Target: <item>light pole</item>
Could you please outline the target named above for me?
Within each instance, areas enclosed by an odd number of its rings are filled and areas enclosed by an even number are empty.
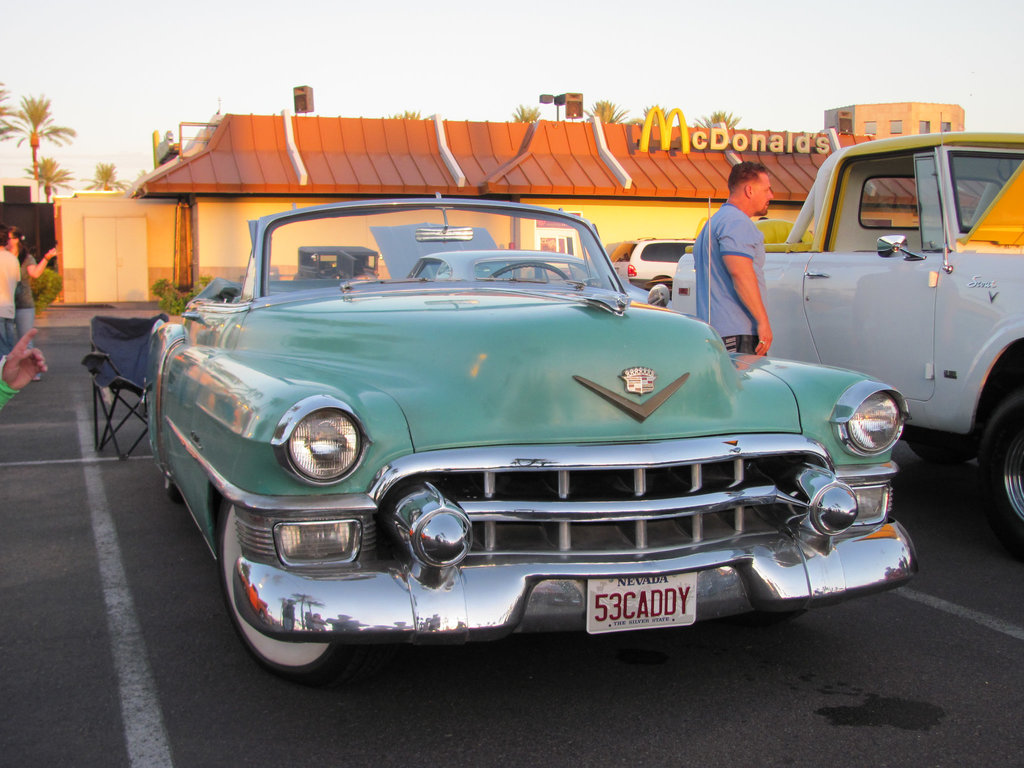
[[[556,121],[561,120],[561,107],[566,106],[566,119],[575,119],[583,117],[583,95],[580,93],[564,93],[559,95],[545,94],[541,94],[539,100],[541,104],[549,104],[554,103],[556,106]]]

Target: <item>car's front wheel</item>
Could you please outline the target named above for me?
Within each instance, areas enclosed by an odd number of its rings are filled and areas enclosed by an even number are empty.
[[[1024,559],[1024,393],[1018,393],[1005,400],[993,414],[985,430],[979,455],[983,491],[986,498],[986,511],[990,524],[1004,546],[1017,558]]]
[[[379,670],[392,655],[393,649],[389,647],[307,642],[288,642],[269,637],[253,627],[241,616],[236,605],[237,591],[243,588],[238,568],[242,552],[237,533],[237,515],[233,505],[225,503],[218,522],[218,549],[220,580],[225,603],[233,624],[246,647],[261,664],[282,677],[302,684],[321,687],[339,684],[368,676]]]

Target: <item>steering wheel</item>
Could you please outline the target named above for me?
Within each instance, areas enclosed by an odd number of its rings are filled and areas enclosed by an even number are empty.
[[[564,281],[570,281],[570,277],[563,271],[554,265],[541,261],[522,261],[508,264],[498,269],[489,276],[492,278],[496,278],[505,273],[522,268],[541,268],[549,271],[558,276],[558,278]]]

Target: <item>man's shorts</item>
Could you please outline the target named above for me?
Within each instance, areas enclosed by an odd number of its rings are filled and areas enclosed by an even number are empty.
[[[737,335],[733,336],[721,337],[724,343],[727,351],[731,352],[747,354],[754,354],[758,343],[758,337],[755,335]]]

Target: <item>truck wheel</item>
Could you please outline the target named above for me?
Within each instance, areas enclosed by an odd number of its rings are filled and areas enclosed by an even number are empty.
[[[948,446],[942,446],[908,441],[907,444],[913,453],[925,462],[942,465],[954,465],[964,463],[976,458],[978,452],[968,444],[962,447]]]
[[[391,657],[394,649],[390,646],[346,645],[331,643],[297,642],[282,641],[263,634],[249,624],[239,613],[235,602],[237,589],[241,589],[241,579],[237,572],[241,549],[236,531],[237,516],[233,506],[225,502],[218,524],[218,552],[221,587],[229,615],[236,630],[248,650],[260,664],[282,677],[298,683],[318,687],[331,686],[369,676],[379,670]]]
[[[991,526],[1004,546],[1018,559],[1024,559],[1024,393],[1019,393],[1010,397],[997,408],[986,427],[979,456],[983,492],[986,502],[986,512]]]

